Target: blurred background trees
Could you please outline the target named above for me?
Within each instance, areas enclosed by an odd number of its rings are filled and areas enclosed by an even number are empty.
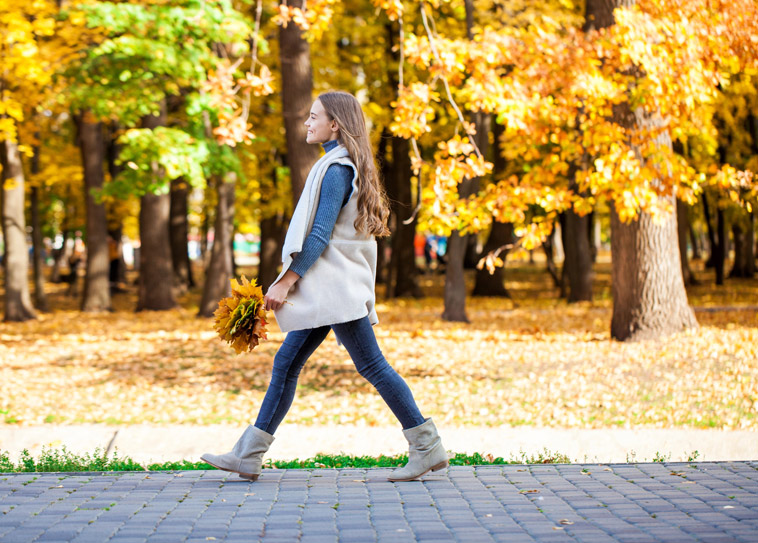
[[[253,265],[264,290],[276,275],[287,221],[319,148],[305,144],[303,122],[317,93],[338,88],[355,93],[363,103],[392,207],[391,238],[381,241],[378,278],[387,296],[421,296],[420,275],[434,261],[445,274],[443,319],[466,321],[466,296],[507,296],[507,256],[540,252],[560,294],[570,302],[591,301],[593,269],[601,243],[610,248],[613,298],[612,336],[621,340],[653,337],[697,325],[684,287],[696,279],[688,259],[702,259],[722,285],[727,277],[754,278],[756,257],[755,218],[758,141],[758,10],[751,0],[724,3],[701,0],[584,1],[544,0],[308,1],[306,6],[271,0],[185,0],[129,2],[76,2],[0,0],[0,120],[5,320],[26,320],[48,309],[43,280],[83,282],[82,290],[70,289],[84,311],[109,311],[120,289],[135,287],[139,294],[135,310],[169,310],[187,290],[198,294],[198,314],[208,316],[227,292],[237,265]]]

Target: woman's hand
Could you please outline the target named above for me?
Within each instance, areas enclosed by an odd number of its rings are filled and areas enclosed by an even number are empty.
[[[280,281],[271,286],[264,297],[265,305],[265,310],[278,310],[286,301],[287,295],[292,286],[301,277],[293,271],[288,270]]]

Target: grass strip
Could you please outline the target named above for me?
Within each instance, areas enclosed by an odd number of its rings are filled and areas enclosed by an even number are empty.
[[[78,455],[63,447],[60,449],[44,448],[36,459],[25,449],[21,452],[18,462],[13,462],[8,452],[0,450],[0,473],[37,472],[88,472],[210,470],[217,469],[203,462],[194,462],[186,460],[158,463],[144,464],[127,457],[119,457],[117,451],[108,457],[98,448],[91,454]],[[408,459],[406,454],[390,456],[382,455],[378,456],[332,455],[320,454],[312,458],[302,460],[298,459],[284,461],[268,460],[264,463],[264,468],[291,469],[319,469],[393,467],[404,465]],[[531,456],[522,452],[519,457],[512,457],[508,460],[488,454],[472,453],[474,454],[454,453],[450,459],[450,464],[454,466],[477,465],[572,463],[566,455],[544,451]]]

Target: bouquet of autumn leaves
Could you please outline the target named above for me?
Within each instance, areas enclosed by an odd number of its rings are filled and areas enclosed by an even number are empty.
[[[266,339],[266,312],[262,289],[257,285],[255,279],[250,283],[244,275],[241,278],[241,284],[235,279],[231,279],[232,295],[219,301],[219,306],[215,313],[215,328],[222,340],[229,343],[238,354],[247,351],[252,351],[259,343],[260,339]]]

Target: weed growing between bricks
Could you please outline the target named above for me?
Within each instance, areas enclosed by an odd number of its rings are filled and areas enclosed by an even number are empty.
[[[64,447],[60,449],[44,448],[36,459],[24,448],[17,462],[13,462],[8,452],[0,450],[0,473],[29,472],[90,472],[210,470],[216,469],[204,462],[180,461],[146,464],[139,463],[128,457],[119,458],[117,450],[110,457],[98,448],[91,454],[77,455]],[[408,459],[406,454],[390,456],[319,455],[303,460],[297,459],[284,461],[268,460],[263,464],[265,468],[292,469],[352,468],[393,467],[404,465]],[[559,463],[572,463],[568,456],[545,449],[541,452],[530,456],[523,452],[518,456],[513,456],[508,460],[488,454],[475,453],[471,454],[455,453],[450,459],[450,464],[459,466],[466,465],[538,464]]]

